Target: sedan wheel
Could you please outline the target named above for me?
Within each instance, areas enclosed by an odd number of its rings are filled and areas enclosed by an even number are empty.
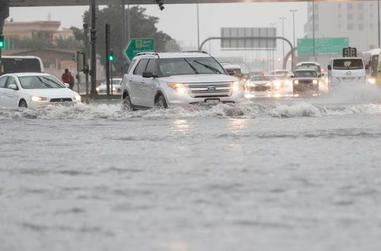
[[[21,100],[19,103],[19,107],[22,108],[27,108],[28,107],[26,101],[25,100]]]

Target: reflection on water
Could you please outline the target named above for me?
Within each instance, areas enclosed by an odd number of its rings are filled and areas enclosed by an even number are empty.
[[[247,128],[247,119],[229,119],[229,124],[228,122],[229,129],[233,132],[241,131]]]
[[[179,132],[187,133],[189,130],[189,124],[187,120],[184,120],[178,119],[173,122],[173,127],[174,131]]]

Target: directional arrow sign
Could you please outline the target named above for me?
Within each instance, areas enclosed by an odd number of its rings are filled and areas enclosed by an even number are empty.
[[[154,51],[155,50],[155,46],[154,39],[152,38],[134,38],[130,40],[124,52],[128,60],[132,61],[133,58],[137,53],[144,52]]]

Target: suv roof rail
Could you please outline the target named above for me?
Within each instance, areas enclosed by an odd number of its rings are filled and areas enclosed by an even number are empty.
[[[199,51],[195,50],[197,51],[181,51],[184,53],[199,53],[208,54],[209,56],[209,53],[205,51]]]
[[[157,55],[160,59],[159,53],[157,52],[140,52],[136,54],[136,56],[147,55]]]

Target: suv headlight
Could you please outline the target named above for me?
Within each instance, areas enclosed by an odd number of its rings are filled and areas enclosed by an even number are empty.
[[[233,91],[234,92],[239,90],[239,82],[237,81],[233,82],[231,82],[231,88]]]
[[[313,80],[312,83],[314,84],[318,84],[318,81],[317,80]]]
[[[48,98],[35,96],[30,96],[30,100],[35,102],[46,101],[47,99]]]
[[[298,80],[294,80],[293,83],[295,84],[299,84],[299,81]]]
[[[177,92],[183,94],[187,93],[187,91],[183,83],[168,83],[167,85],[172,88]]]

